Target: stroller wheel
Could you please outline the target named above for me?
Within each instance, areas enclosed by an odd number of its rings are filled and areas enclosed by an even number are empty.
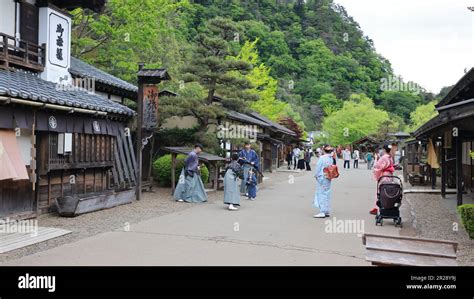
[[[402,219],[400,216],[398,219],[397,217],[395,224],[396,226],[400,226],[401,229],[402,225]]]
[[[383,223],[383,218],[381,216],[377,215],[375,218],[376,222],[376,226],[380,224],[382,227]]]

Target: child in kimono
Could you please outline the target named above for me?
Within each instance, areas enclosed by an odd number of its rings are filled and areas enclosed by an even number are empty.
[[[255,172],[256,171],[252,168],[250,168],[248,173],[246,185],[247,185],[248,195],[248,199],[251,200],[255,200],[257,192],[257,178]]]

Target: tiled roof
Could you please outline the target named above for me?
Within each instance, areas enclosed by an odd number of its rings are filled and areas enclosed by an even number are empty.
[[[140,77],[157,77],[163,80],[169,80],[170,78],[168,73],[166,69],[160,68],[162,69],[142,69],[138,71],[137,76]]]
[[[8,96],[16,98],[71,107],[72,108],[79,108],[124,115],[132,116],[136,113],[132,109],[108,99],[102,97],[96,94],[77,89],[71,90],[55,83],[43,80],[37,76],[27,72],[19,71],[14,72],[5,70],[0,70],[0,96]]]
[[[71,57],[71,66],[69,71],[73,76],[86,77],[92,77],[98,82],[129,91],[138,92],[138,87],[134,85],[116,77],[89,64],[77,58]]]
[[[252,112],[248,114],[252,116],[252,117],[267,123],[270,126],[276,131],[282,132],[289,135],[294,136],[296,136],[296,133],[282,125],[273,121],[272,121],[256,112]]]
[[[245,114],[231,110],[228,110],[227,113],[227,117],[230,119],[232,119],[240,121],[245,123],[249,123],[255,125],[257,125],[263,127],[270,127],[268,126],[270,125],[265,122]]]

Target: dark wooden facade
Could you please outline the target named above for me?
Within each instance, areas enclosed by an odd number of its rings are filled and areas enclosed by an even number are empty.
[[[133,189],[136,185],[136,179],[135,175],[136,163],[130,136],[125,129],[126,123],[105,118],[90,117],[82,115],[68,115],[53,111],[42,110],[35,113],[14,114],[18,111],[29,111],[18,106],[11,109],[0,107],[3,116],[13,113],[11,119],[15,120],[15,115],[24,115],[31,118],[31,142],[31,166],[26,166],[31,180],[0,180],[0,218],[28,218],[57,210],[57,200],[66,196],[99,195]],[[70,152],[64,153],[58,152],[60,142],[59,137],[65,134],[70,134],[72,143]],[[54,129],[49,126],[50,118],[53,114],[57,123]],[[18,122],[14,121],[11,128],[2,127],[1,130],[14,130]]]
[[[470,154],[474,151],[474,67],[466,73],[436,107],[439,115],[435,117],[416,130],[413,134],[418,140],[426,140],[430,137],[438,146],[440,154],[441,178],[441,194],[445,198],[447,188],[453,183],[450,178],[454,177],[457,203],[459,205],[463,203],[463,193],[472,191],[471,189],[474,184],[473,170],[474,164]]]

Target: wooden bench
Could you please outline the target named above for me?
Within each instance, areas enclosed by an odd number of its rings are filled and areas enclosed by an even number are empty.
[[[456,255],[458,243],[450,241],[394,236],[379,235],[371,234],[363,234],[363,243],[366,247],[366,260],[372,263],[372,265],[415,266],[457,266]]]

